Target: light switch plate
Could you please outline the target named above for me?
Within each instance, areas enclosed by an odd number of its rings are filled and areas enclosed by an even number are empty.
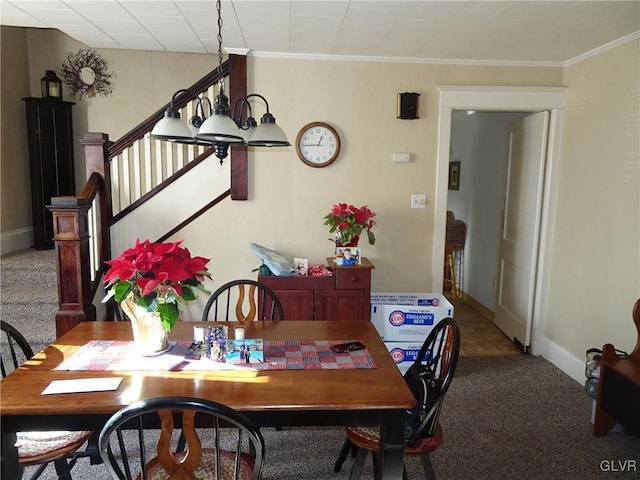
[[[393,163],[408,163],[410,158],[410,154],[408,153],[393,153],[393,155],[392,159]]]
[[[426,194],[412,194],[411,197],[411,208],[414,209],[422,209],[426,208]]]

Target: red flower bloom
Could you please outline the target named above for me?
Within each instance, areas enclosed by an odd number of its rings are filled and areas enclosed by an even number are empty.
[[[363,230],[367,232],[368,240],[371,245],[375,244],[375,237],[371,229],[377,224],[372,218],[377,214],[365,206],[358,208],[350,204],[342,203],[334,204],[331,210],[324,218],[324,224],[330,226],[330,233],[335,233],[340,236],[341,243],[349,243],[355,236],[359,236]]]
[[[202,285],[205,277],[212,278],[206,266],[210,260],[203,257],[191,257],[189,250],[180,246],[181,242],[167,243],[154,243],[137,239],[134,247],[126,250],[116,259],[104,262],[110,266],[103,279],[109,291],[103,302],[114,296],[118,303],[131,296],[137,304],[145,307],[152,311],[158,311],[166,329],[171,330],[178,318],[180,306],[179,302],[193,300],[197,295],[197,290],[210,294]],[[157,309],[159,305],[165,305],[166,308]]]

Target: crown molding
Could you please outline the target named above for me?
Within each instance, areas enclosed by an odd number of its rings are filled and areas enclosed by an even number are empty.
[[[621,38],[584,53],[566,61],[563,66],[567,67],[575,64],[584,60],[602,53],[609,50],[625,44],[630,42],[636,40],[640,39],[640,31],[638,31]]]
[[[259,58],[272,58],[302,60],[325,61],[363,62],[376,63],[396,63],[419,64],[455,65],[466,66],[493,66],[516,67],[534,67],[553,68],[564,67],[565,63],[561,61],[553,62],[527,61],[510,61],[454,59],[404,57],[369,56],[359,55],[343,55],[323,54],[291,53],[260,51],[249,50],[248,56]]]

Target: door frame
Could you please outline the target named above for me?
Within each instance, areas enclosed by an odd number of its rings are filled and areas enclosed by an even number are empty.
[[[439,113],[436,182],[434,197],[434,218],[432,264],[432,279],[433,291],[442,292],[443,282],[447,197],[448,168],[450,149],[452,110],[463,110],[537,112],[545,110],[550,111],[547,157],[544,178],[541,221],[535,284],[531,340],[532,351],[534,355],[540,354],[542,347],[543,331],[547,300],[550,257],[550,249],[552,238],[557,181],[557,167],[561,151],[561,139],[566,89],[562,87],[543,87],[439,86]]]

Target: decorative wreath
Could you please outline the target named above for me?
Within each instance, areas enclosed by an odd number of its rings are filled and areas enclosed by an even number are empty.
[[[59,68],[59,72],[62,76],[64,85],[70,91],[74,98],[92,98],[98,95],[103,96],[107,96],[113,92],[113,87],[112,83],[113,73],[107,71],[107,61],[95,51],[91,49],[84,50],[82,49],[75,53],[68,52],[66,59]]]

